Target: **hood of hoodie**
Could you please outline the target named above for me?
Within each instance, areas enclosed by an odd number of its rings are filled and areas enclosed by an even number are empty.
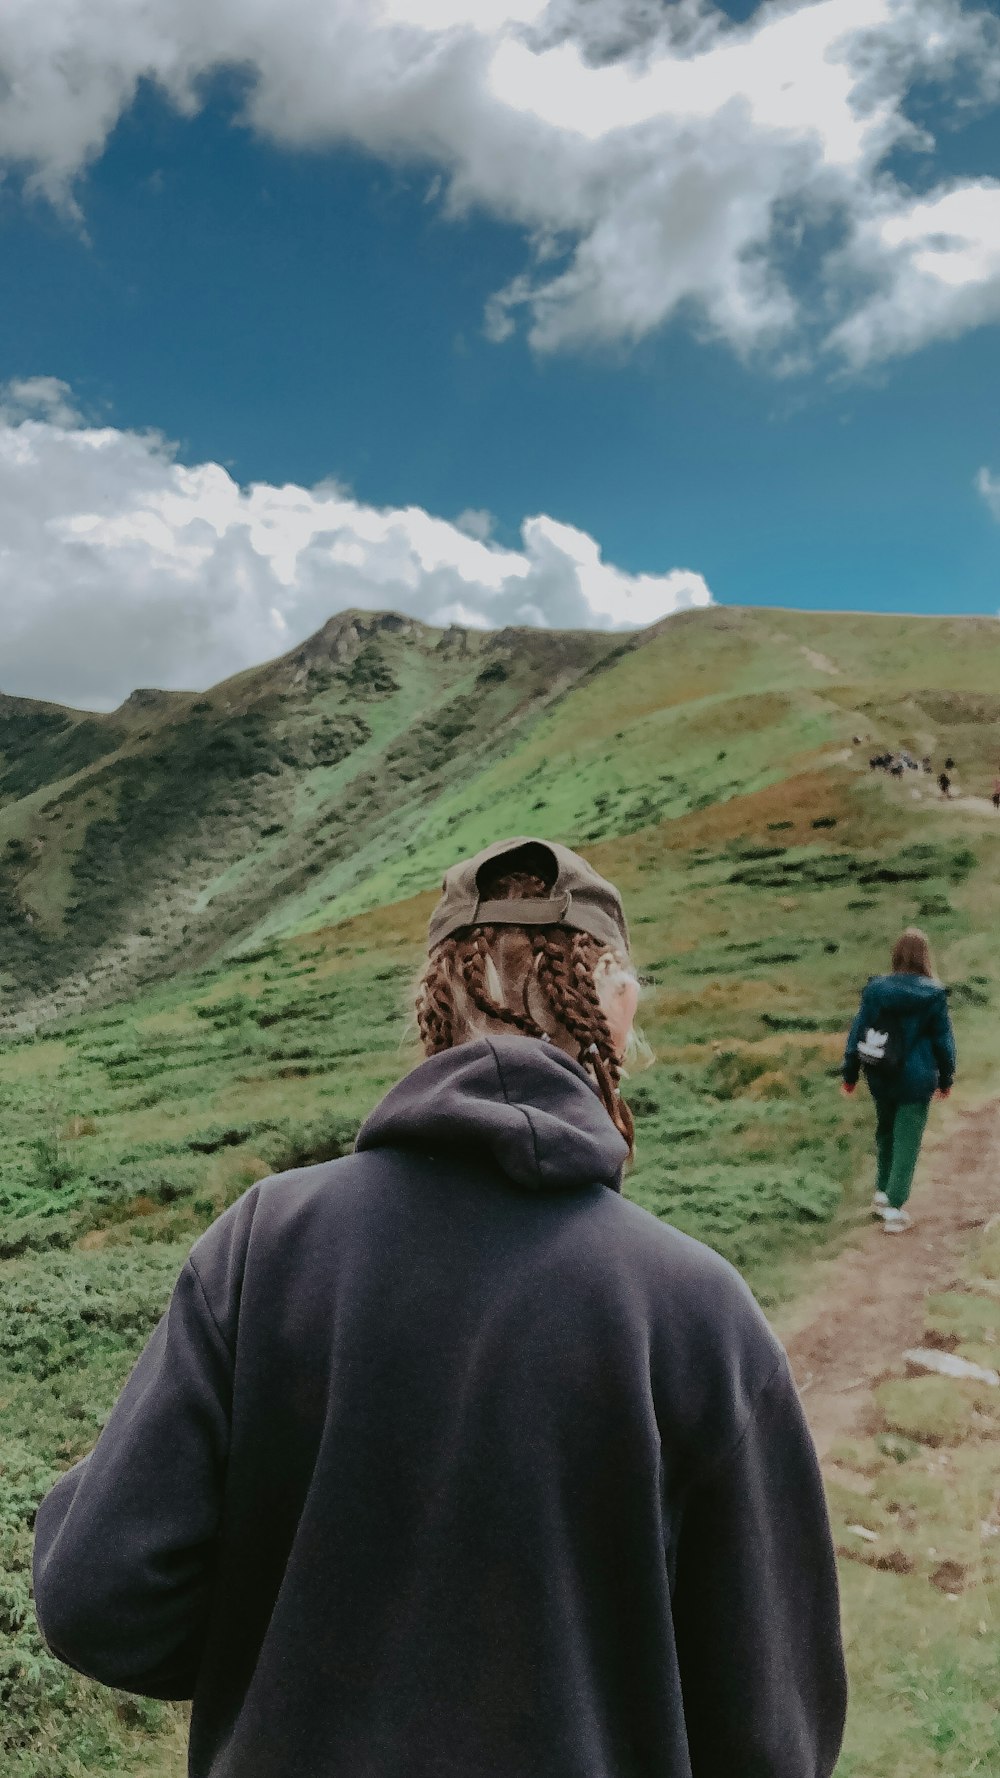
[[[915,1014],[928,1010],[935,997],[946,993],[942,984],[935,979],[908,973],[893,973],[871,979],[870,986],[877,989],[880,1002],[886,1009],[902,1015]]]
[[[580,1064],[554,1045],[527,1036],[483,1036],[428,1059],[390,1090],[361,1127],[356,1145],[358,1152],[383,1147],[417,1147],[426,1150],[476,1152],[487,1155],[514,1184],[531,1191],[565,1191],[600,1182],[618,1190],[628,1146],[606,1112],[595,1083]]]

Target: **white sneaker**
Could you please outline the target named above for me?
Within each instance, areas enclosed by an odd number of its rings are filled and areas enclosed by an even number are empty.
[[[911,1217],[905,1209],[896,1209],[890,1206],[882,1213],[884,1232],[888,1234],[901,1233],[911,1226]]]
[[[876,1191],[873,1196],[871,1207],[873,1214],[881,1217],[889,1207],[889,1201],[887,1195],[881,1191]]]

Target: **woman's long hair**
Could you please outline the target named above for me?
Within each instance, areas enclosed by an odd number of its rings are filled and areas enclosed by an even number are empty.
[[[487,1030],[506,1029],[554,1041],[592,1073],[609,1115],[634,1153],[634,1122],[619,1089],[622,1067],[598,993],[601,976],[635,975],[626,952],[613,950],[585,932],[554,926],[482,925],[453,934],[433,949],[417,990],[416,1013],[421,1040],[428,1056],[445,1051]],[[483,886],[488,899],[548,899],[552,890],[542,879],[522,872],[508,872]]]
[[[905,973],[937,979],[929,941],[925,932],[915,927],[909,927],[900,936],[893,947],[891,957],[891,965],[893,973]]]

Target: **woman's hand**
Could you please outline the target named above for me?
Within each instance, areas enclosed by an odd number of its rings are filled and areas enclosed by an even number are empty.
[[[939,1088],[936,1090],[935,1097],[942,1099],[946,1099],[950,1096],[952,1088]]]
[[[842,1081],[840,1089],[841,1093],[845,1096],[852,1096],[856,1089],[856,1083],[850,1083],[846,1081]]]

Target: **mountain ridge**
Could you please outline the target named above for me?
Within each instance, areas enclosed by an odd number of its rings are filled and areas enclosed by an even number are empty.
[[[630,632],[436,628],[404,614],[346,609],[286,652],[197,693],[138,688],[112,713],[85,712],[0,694],[0,1024],[7,1027],[121,996],[138,984],[289,931],[305,930],[417,892],[456,854],[530,821],[571,844],[590,845],[702,812],[812,770],[836,776],[856,734],[925,751],[944,741],[966,771],[1000,766],[1000,624],[975,617],[910,619],[712,605]]]
[[[200,961],[237,937],[275,901],[302,889],[326,862],[391,821],[401,804],[430,795],[464,761],[501,750],[512,733],[615,645],[600,633],[438,630],[400,614],[346,611],[278,658],[245,670],[202,693],[134,691],[115,712],[93,714],[7,697],[0,708],[0,930],[6,943],[1,973],[9,1017],[25,1008],[84,1003],[176,966]]]

